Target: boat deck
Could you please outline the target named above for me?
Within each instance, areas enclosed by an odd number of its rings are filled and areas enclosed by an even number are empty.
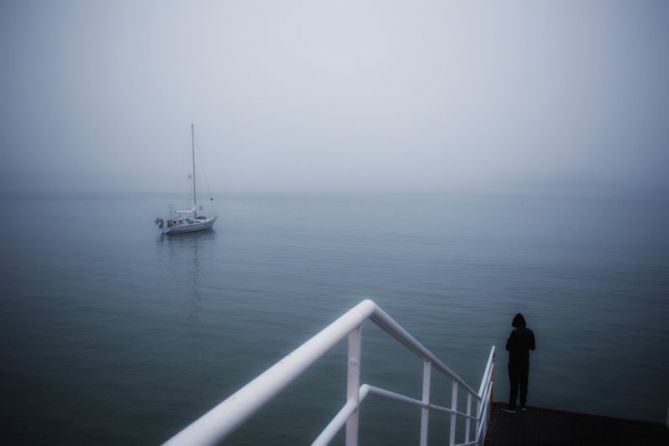
[[[561,445],[626,445],[665,446],[669,445],[669,429],[661,423],[644,422],[539,408],[529,407],[527,411],[510,414],[501,410],[505,405],[501,403],[494,403],[486,440],[486,446],[525,446],[540,445],[544,446]]]

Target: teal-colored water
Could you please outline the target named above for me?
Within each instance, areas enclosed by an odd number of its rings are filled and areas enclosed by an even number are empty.
[[[162,239],[151,221],[178,197],[131,195],[52,195],[7,198],[0,228],[3,254],[0,258],[0,406],[4,438],[16,444],[154,444],[163,441],[285,355],[363,298],[370,297],[477,389],[491,344],[498,345],[495,399],[505,400],[507,387],[505,342],[513,315],[521,310],[536,333],[538,350],[532,356],[529,397],[530,405],[664,422],[669,396],[669,204],[656,202],[514,197],[427,195],[217,196],[219,219],[213,232]],[[342,343],[230,439],[232,444],[293,444],[311,441],[343,404],[345,395],[345,347]],[[421,362],[370,323],[363,328],[363,382],[420,397]],[[362,408],[361,435],[363,444],[406,444],[418,441],[419,410],[370,398]],[[446,416],[431,416],[431,442],[447,437]],[[436,379],[434,396],[438,403],[449,404],[449,382]]]

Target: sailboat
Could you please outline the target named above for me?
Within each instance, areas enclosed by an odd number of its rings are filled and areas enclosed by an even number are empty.
[[[170,209],[170,216],[166,219],[158,217],[153,222],[161,229],[164,234],[176,234],[187,233],[211,229],[216,221],[216,217],[207,217],[198,213],[196,183],[194,131],[194,124],[191,124],[192,158],[192,171],[193,193],[193,208],[185,210],[174,210]]]

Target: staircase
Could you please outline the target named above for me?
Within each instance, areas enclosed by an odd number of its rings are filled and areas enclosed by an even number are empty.
[[[426,446],[428,441],[430,410],[450,414],[449,446],[456,446],[455,439],[465,439],[457,446],[484,445],[491,408],[496,347],[492,347],[478,390],[472,388],[371,300],[364,300],[350,310],[277,363],[167,441],[165,445],[212,445],[220,443],[236,429],[344,338],[348,338],[347,385],[347,401],[314,440],[312,445],[327,445],[345,427],[346,446],[357,446],[359,427],[359,406],[370,396],[392,400],[398,403],[413,406],[421,411],[419,445]],[[361,325],[368,320],[374,323],[423,361],[422,395],[419,399],[368,384],[359,383],[362,357],[361,340]],[[451,406],[446,407],[432,403],[430,387],[433,370],[452,381]],[[460,391],[466,395],[466,401],[458,404]]]

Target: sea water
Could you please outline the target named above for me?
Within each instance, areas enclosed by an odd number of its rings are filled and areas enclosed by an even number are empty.
[[[183,197],[163,195],[48,194],[6,198],[1,227],[0,286],[0,411],[3,426],[2,439],[10,444],[157,444],[167,439],[362,300],[370,297],[477,390],[491,346],[496,345],[495,400],[507,400],[508,384],[504,346],[515,312],[522,312],[536,335],[538,349],[531,355],[529,405],[660,422],[665,421],[669,391],[669,208],[668,202],[507,196],[403,195],[221,195],[206,205],[220,216],[213,231],[163,238],[151,222],[172,204],[181,204]],[[232,436],[229,444],[302,444],[312,440],[346,401],[346,350],[344,341]],[[363,326],[362,381],[420,398],[423,362],[369,322]],[[373,445],[417,443],[420,409],[370,397],[361,408],[361,442]],[[433,398],[437,404],[450,404],[450,382],[434,373]],[[448,416],[431,414],[430,442],[447,438]]]

